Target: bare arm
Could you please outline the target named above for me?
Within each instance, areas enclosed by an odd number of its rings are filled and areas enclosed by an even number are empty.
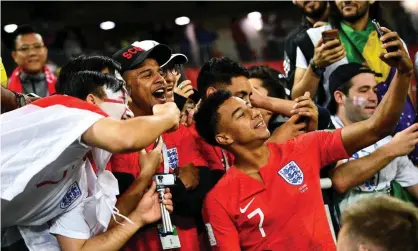
[[[161,138],[156,148],[147,153],[145,149],[141,150],[138,164],[141,168],[140,175],[118,199],[116,204],[116,208],[118,208],[120,214],[125,215],[129,215],[135,208],[141,200],[146,189],[149,185],[152,177],[158,169],[162,160],[162,152],[161,154],[163,140]],[[109,229],[117,225],[113,218],[112,218],[109,224]],[[124,221],[120,216],[116,216],[118,222]]]
[[[313,98],[314,97],[315,97],[318,87],[318,85],[320,81],[320,77],[314,73],[310,65],[309,65],[307,69],[300,68],[296,68],[293,88],[292,89],[292,99],[294,99],[298,97],[303,95],[305,92],[309,92]]]
[[[412,64],[396,32],[392,32],[382,27],[383,32],[389,32],[381,37],[382,41],[392,38],[397,40],[385,44],[384,46],[398,46],[399,50],[395,52],[388,53],[381,55],[381,59],[391,66],[397,68],[397,72],[390,86],[388,91],[379,105],[372,117],[367,120],[352,124],[343,128],[342,131],[342,138],[345,149],[349,155],[376,142],[380,139],[388,135],[392,132],[396,125],[406,102],[406,98],[408,94],[409,84],[411,80],[412,72]],[[394,58],[398,58],[398,60],[394,60]]]
[[[315,47],[314,52],[313,61],[316,66],[321,68],[325,68],[331,64],[340,60],[345,57],[346,53],[343,45],[336,39],[328,41],[324,44],[322,39],[320,39]],[[316,75],[313,70],[311,65],[309,64],[308,69],[296,68],[295,75],[294,83],[292,91],[292,100],[300,96],[304,95],[305,92],[310,92],[311,97],[315,97],[318,87],[320,80],[320,76]]]
[[[132,224],[126,221],[123,221],[124,226],[118,225],[109,230],[102,234],[92,237],[91,239],[85,240],[70,238],[60,235],[56,236],[62,250],[65,251],[85,251],[92,250],[111,251],[115,251],[120,249],[144,224]]]
[[[165,104],[154,106],[154,110],[159,109],[158,111],[154,111],[154,116],[143,116],[123,121],[116,120],[108,118],[101,119],[91,126],[82,136],[82,141],[88,145],[106,150],[112,153],[119,153],[139,151],[152,143],[158,137],[163,133],[178,126],[180,114],[174,102],[169,102]]]
[[[370,179],[379,171],[389,164],[392,160],[396,158],[392,153],[383,147],[378,149],[374,152],[367,156],[354,160],[345,163],[341,162],[337,163],[337,167],[332,170],[330,177],[332,181],[333,188],[339,193],[344,193],[348,190]]]
[[[156,221],[161,218],[161,215],[159,201],[155,183],[153,183],[150,189],[146,192],[134,211],[129,215],[129,219],[133,221],[134,225],[126,221],[123,222],[124,225],[118,225],[108,230],[104,233],[95,236],[87,240],[85,240],[70,238],[60,235],[56,236],[62,250],[65,251],[94,251],[98,250],[103,251],[114,251],[118,250],[143,226]],[[171,198],[171,194],[167,188],[163,203],[170,212],[173,210]]]
[[[410,153],[418,142],[418,124],[414,124],[403,131],[396,134],[394,138],[388,143],[369,155],[346,163],[338,163],[336,168],[331,171],[331,179],[334,187],[337,192],[342,193],[353,187],[363,183],[371,178],[379,171],[386,166],[397,157],[404,156]]]

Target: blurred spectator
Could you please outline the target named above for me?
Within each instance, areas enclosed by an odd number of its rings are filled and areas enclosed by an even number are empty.
[[[285,35],[285,31],[282,27],[282,23],[277,20],[277,14],[273,13],[262,17],[264,23],[262,32],[263,31],[264,35],[267,40],[267,51],[265,57],[268,60],[275,60],[283,58],[283,40],[282,40]]]
[[[241,62],[250,62],[254,57],[246,35],[243,31],[241,25],[241,21],[243,21],[239,18],[232,18],[231,23],[231,28],[232,36],[235,42],[236,48],[238,52]]]
[[[0,78],[1,86],[6,87],[7,87],[8,80],[6,71],[1,58],[0,56],[0,75],[1,73]]]
[[[203,23],[197,23],[195,27],[195,30],[196,38],[199,44],[200,50],[200,61],[203,63],[207,61],[212,57],[214,56],[214,49],[215,43],[214,43],[218,37],[218,36],[216,32],[217,31],[209,30],[205,27]]]
[[[410,251],[414,251],[418,250],[418,209],[412,205],[387,196],[381,196],[371,199],[363,199],[345,211],[342,218],[343,227],[339,235],[337,249],[339,251]]]
[[[310,28],[314,27],[315,24],[320,22],[327,21],[328,15],[328,2],[324,1],[304,1],[294,0],[293,3],[302,10],[303,15],[302,23],[296,28],[287,35],[285,45],[285,56],[283,64],[287,79],[288,79],[289,83],[286,87],[291,91],[293,86],[294,80],[294,75],[296,68],[296,52],[298,41],[298,36],[305,31]],[[312,53],[313,49],[313,44],[309,44],[303,48],[305,54]]]
[[[14,49],[12,53],[12,57],[18,66],[11,75],[8,85],[9,89],[17,92],[26,94],[30,93],[34,93],[42,97],[44,97],[55,93],[55,86],[56,77],[46,65],[47,56],[48,50],[43,43],[42,36],[31,27],[26,25],[21,25],[15,32]]]
[[[347,206],[366,196],[374,196],[384,194],[388,194],[391,190],[391,183],[395,181],[408,190],[414,197],[418,199],[418,170],[406,155],[412,151],[418,139],[415,132],[418,128],[418,123],[399,133],[393,138],[389,136],[355,153],[348,159],[339,161],[336,168],[332,170],[331,177],[334,189],[340,194],[340,209],[341,213]],[[332,121],[336,128],[341,128],[348,125],[368,119],[374,114],[377,106],[376,81],[374,72],[360,64],[354,63],[349,63],[338,67],[332,74],[330,78],[330,90],[334,93],[329,107],[332,112]]]

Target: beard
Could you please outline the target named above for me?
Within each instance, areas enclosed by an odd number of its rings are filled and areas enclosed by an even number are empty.
[[[350,23],[354,23],[362,18],[368,13],[369,9],[369,3],[366,3],[362,8],[358,8],[355,14],[350,16],[345,16],[340,12],[341,15],[343,20],[348,22]]]
[[[319,7],[316,9],[311,10],[313,11],[308,12],[304,7],[302,8],[303,12],[304,15],[311,18],[316,19],[322,17],[325,12],[327,8],[327,1],[320,1],[319,3]],[[310,2],[306,2],[306,4],[308,3]]]

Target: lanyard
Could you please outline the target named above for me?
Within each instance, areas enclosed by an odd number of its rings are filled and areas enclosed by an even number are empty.
[[[164,165],[164,173],[169,173],[169,163],[167,147],[162,137],[161,136],[162,144],[163,161]]]
[[[223,157],[222,161],[224,165],[224,167],[226,170],[227,171],[229,170],[230,166],[228,162],[228,158],[223,149],[221,149],[222,155],[222,159]]]

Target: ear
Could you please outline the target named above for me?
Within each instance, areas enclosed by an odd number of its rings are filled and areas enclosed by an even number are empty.
[[[88,96],[86,98],[86,102],[96,105],[100,105],[98,104],[100,103],[98,98],[94,95],[92,94],[88,94]]]
[[[17,60],[17,51],[13,50],[12,52],[12,56],[15,63],[17,64],[18,63]]]
[[[218,134],[215,136],[217,143],[218,141],[218,144],[226,146],[224,145],[230,145],[235,141],[230,137],[228,136],[230,135],[224,134]]]
[[[345,100],[345,94],[340,91],[335,91],[334,93],[334,97],[337,104],[344,104]]]
[[[206,91],[206,97],[207,97],[211,94],[215,93],[217,90],[215,87],[209,87]]]

